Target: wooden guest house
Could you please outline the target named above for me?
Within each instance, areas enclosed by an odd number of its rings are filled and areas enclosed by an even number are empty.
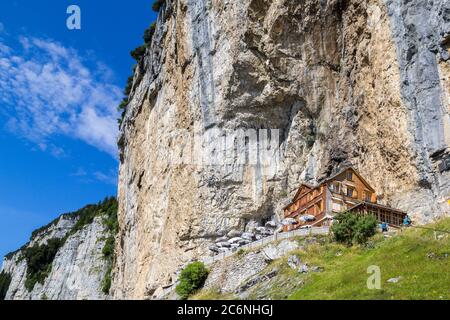
[[[377,196],[375,191],[369,184],[355,169],[348,167],[316,185],[311,185],[306,183],[302,183],[294,197],[292,203],[284,208],[284,216],[287,221],[292,221],[288,225],[284,226],[284,231],[288,231],[300,228],[305,228],[313,226],[326,226],[331,224],[334,216],[338,213],[347,211],[362,215],[374,215],[379,222],[385,222],[394,227],[401,225],[406,215],[405,212],[381,205],[377,203]]]

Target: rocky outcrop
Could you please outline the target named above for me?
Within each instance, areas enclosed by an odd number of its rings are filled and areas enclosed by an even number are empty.
[[[288,255],[289,253],[304,249],[314,244],[323,243],[323,238],[318,239],[314,237],[303,239],[287,239],[263,245],[258,249],[250,251],[246,251],[230,256],[223,260],[214,263],[208,266],[210,273],[206,281],[202,290],[215,292],[221,294],[231,294],[242,299],[247,299],[254,286],[267,282],[278,274],[278,267],[270,264],[274,261],[278,261],[287,257],[287,263],[291,268],[298,269],[298,273],[308,273],[308,268],[307,264],[302,264],[296,255]],[[295,267],[291,266],[295,263]]]
[[[2,270],[11,275],[12,279],[5,298],[11,300],[40,300],[44,299],[59,300],[96,300],[109,298],[101,291],[103,279],[108,268],[107,263],[104,258],[102,252],[108,233],[104,225],[102,216],[95,218],[93,222],[85,226],[80,230],[69,236],[57,253],[53,261],[51,269],[43,284],[37,283],[32,291],[28,291],[25,285],[27,278],[27,262],[23,255],[25,250],[35,245],[44,245],[51,239],[62,239],[69,233],[77,222],[78,218],[71,215],[63,215],[51,225],[37,233],[27,245],[4,259]]]
[[[116,298],[158,298],[161,287],[173,283],[180,266],[207,253],[218,238],[240,236],[248,226],[279,218],[284,204],[290,200],[301,180],[314,183],[345,165],[351,164],[363,174],[380,195],[380,202],[406,210],[418,221],[426,221],[449,213],[450,173],[442,164],[449,156],[449,27],[450,1],[404,0],[304,0],[253,0],[231,1],[193,0],[168,0],[158,19],[158,26],[151,45],[136,71],[130,103],[122,125],[120,138],[119,213],[120,232],[116,246],[118,255],[114,270],[113,293]],[[274,155],[266,166],[264,155],[269,149]],[[273,129],[268,135],[263,129]]]

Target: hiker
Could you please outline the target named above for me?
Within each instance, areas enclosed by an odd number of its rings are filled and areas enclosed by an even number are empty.
[[[381,225],[381,231],[384,232],[388,232],[388,226],[386,222],[383,222]]]
[[[412,221],[411,220],[409,216],[407,214],[403,221],[403,225],[406,227],[410,226]]]

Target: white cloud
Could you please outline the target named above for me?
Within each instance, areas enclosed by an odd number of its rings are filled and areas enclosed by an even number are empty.
[[[57,157],[64,154],[63,150],[55,144],[55,138],[61,135],[82,140],[86,143],[116,157],[116,139],[118,131],[117,124],[118,113],[116,107],[122,96],[121,88],[104,81],[111,78],[112,72],[104,64],[94,61],[83,59],[75,49],[67,48],[56,42],[42,39],[23,37],[19,39],[21,47],[19,54],[4,44],[0,43],[0,102],[6,106],[9,119],[7,128],[35,143],[42,150],[48,150]]]
[[[83,177],[87,176],[87,173],[84,168],[80,167],[81,168],[78,168],[75,172],[70,175],[72,176],[79,177]]]
[[[116,172],[111,171],[109,174],[106,174],[102,172],[98,171],[94,173],[95,178],[99,181],[105,183],[113,185],[117,185],[117,176]]]

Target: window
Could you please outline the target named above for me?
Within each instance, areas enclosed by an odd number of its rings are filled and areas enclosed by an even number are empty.
[[[348,187],[347,188],[347,197],[354,197],[355,193],[355,192],[354,188]]]
[[[364,194],[364,200],[367,202],[372,202],[372,194],[371,192],[365,191]]]
[[[347,171],[346,175],[346,179],[349,181],[353,181],[353,172],[351,171]]]
[[[333,212],[341,212],[342,210],[342,205],[340,203],[334,202],[333,201],[332,208]]]
[[[341,192],[340,184],[337,182],[333,182],[331,186],[331,188],[332,192],[339,193]]]

